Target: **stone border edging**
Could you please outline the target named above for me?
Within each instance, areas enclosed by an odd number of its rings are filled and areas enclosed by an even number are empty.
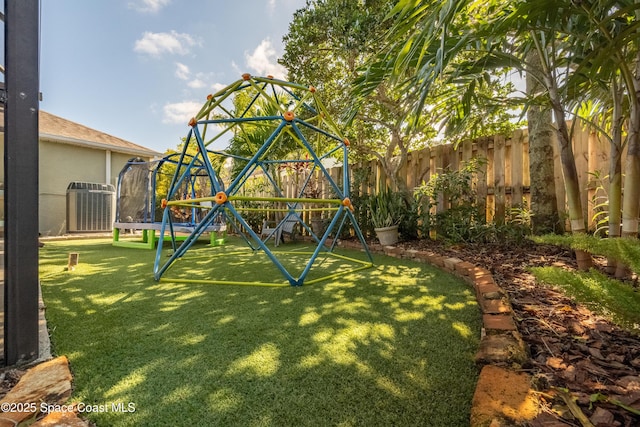
[[[537,415],[538,402],[530,388],[531,376],[518,371],[529,358],[527,347],[517,329],[512,308],[506,292],[496,284],[491,271],[458,258],[439,255],[434,252],[403,248],[398,246],[384,246],[373,244],[368,246],[371,252],[430,264],[463,279],[474,288],[477,301],[482,313],[482,324],[480,346],[475,358],[476,363],[482,367],[472,402],[470,426],[475,427],[498,426],[506,426],[532,419]],[[337,245],[350,249],[362,249],[361,242],[339,241]],[[505,384],[513,385],[506,389]]]

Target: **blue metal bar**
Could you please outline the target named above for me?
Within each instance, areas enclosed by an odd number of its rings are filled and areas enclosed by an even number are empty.
[[[351,219],[352,225],[357,236],[363,246],[368,257],[371,262],[373,263],[373,258],[369,248],[356,220],[352,212],[348,209],[346,211],[348,217]]]
[[[193,128],[190,128],[186,138],[184,146],[178,161],[178,165],[183,164],[183,161],[186,154],[186,150],[189,143],[193,134]],[[171,182],[168,188],[167,201],[173,194],[169,194],[174,187],[175,187],[177,178],[179,174],[180,167],[177,167]]]
[[[198,239],[210,224],[220,208],[225,205],[216,205],[208,212],[203,221],[196,225],[191,233],[182,243],[179,247],[175,247],[175,237],[172,232],[172,239],[174,242],[174,251],[162,267],[158,269],[154,267],[155,273],[155,279],[159,280],[162,275],[172,264],[176,259],[181,257]],[[163,224],[161,228],[161,233],[156,256],[156,262],[158,262],[161,255],[163,235],[165,223],[163,218]]]
[[[350,197],[350,180],[349,176],[348,157],[348,149],[346,144],[343,144],[343,185],[344,197]]]
[[[197,143],[199,149],[198,154],[202,156],[202,161],[205,168],[209,176],[209,180],[215,193],[222,191],[220,184],[217,179],[217,175],[214,170],[209,159],[207,154],[208,152],[201,136],[199,130],[196,125],[194,128]],[[189,165],[189,171],[192,167],[192,164]],[[193,159],[197,158],[197,154]]]
[[[228,189],[229,193],[233,192],[241,178],[254,163],[259,160],[264,153],[265,153],[277,136],[282,130],[286,126],[286,122],[281,118],[281,123],[272,134],[265,142],[263,145],[256,153],[249,162],[243,169],[238,176],[230,185]]]
[[[252,169],[249,169],[242,179],[241,179],[233,193],[229,193],[228,195],[234,195],[241,189],[251,176],[255,170],[258,166],[259,165],[261,165],[261,162],[257,162],[252,165]]]
[[[303,120],[302,120],[296,118],[294,122],[299,123],[315,131],[324,135],[341,143],[344,143],[343,139],[336,135],[330,133],[311,124]]]
[[[334,181],[320,160],[315,153],[313,149],[308,142],[300,130],[296,125],[296,123],[300,123],[295,118],[291,125],[297,135],[307,150],[314,160],[316,165],[321,171],[335,191],[339,199],[344,199],[343,193]]]
[[[325,232],[325,234],[320,241],[313,253],[310,259],[305,268],[299,277],[298,276],[297,285],[299,286],[303,285],[304,281],[317,257],[323,248],[325,242],[329,234]],[[338,211],[332,220],[328,228],[330,230],[334,228],[339,216],[345,208],[342,204]],[[337,237],[333,240],[337,241]]]
[[[226,207],[230,210],[232,214],[241,224],[248,232],[249,234],[259,246],[271,260],[274,264],[282,273],[292,286],[297,282],[292,275],[288,271],[280,262],[271,251],[260,238],[251,228],[245,221],[241,215],[234,209],[232,205],[227,202],[228,206]]]
[[[317,110],[315,109],[309,104],[307,102],[303,102],[302,105],[304,107],[313,114],[317,115],[319,114]],[[283,90],[291,95],[296,101],[300,101],[301,99],[294,93],[286,87],[282,87]]]

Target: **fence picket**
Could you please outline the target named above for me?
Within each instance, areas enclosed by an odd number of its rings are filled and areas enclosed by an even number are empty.
[[[485,137],[461,142],[455,150],[451,143],[426,148],[412,152],[408,156],[407,163],[401,170],[407,189],[412,190],[430,179],[434,174],[449,170],[458,170],[464,163],[473,158],[482,158],[486,159],[474,181],[478,198],[478,206],[487,214],[487,220],[504,221],[508,207],[521,205],[524,200],[530,207],[530,186],[528,134],[526,130],[517,130],[510,136]],[[573,138],[574,150],[579,177],[586,218],[591,221],[593,210],[590,202],[596,185],[591,178],[590,172],[600,171],[604,177],[608,172],[608,142],[582,126],[575,126]],[[389,185],[390,181],[377,159],[355,163],[351,167],[351,180],[355,177],[354,170],[364,170],[358,175],[359,187],[353,190],[362,194],[371,194],[377,192],[381,185]],[[566,211],[566,198],[556,139],[554,134],[554,165],[558,206],[561,211]],[[342,167],[329,169],[330,176],[339,184],[342,180]],[[438,200],[438,211],[442,213],[447,207],[444,203],[445,197],[441,195]],[[288,186],[295,186],[295,179],[287,179]],[[293,193],[295,189],[286,189],[285,194]]]

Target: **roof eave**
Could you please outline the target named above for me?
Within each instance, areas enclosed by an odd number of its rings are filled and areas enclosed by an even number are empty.
[[[161,156],[161,153],[150,150],[138,149],[126,147],[121,147],[108,144],[84,140],[45,133],[40,132],[39,137],[42,142],[43,141],[59,143],[103,150],[127,154],[151,157]]]

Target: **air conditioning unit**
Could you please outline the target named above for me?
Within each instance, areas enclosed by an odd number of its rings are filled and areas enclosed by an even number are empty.
[[[115,189],[113,185],[105,184],[81,182],[71,182],[67,188],[67,228],[68,232],[104,232],[112,230],[113,220],[113,210],[115,195]]]

